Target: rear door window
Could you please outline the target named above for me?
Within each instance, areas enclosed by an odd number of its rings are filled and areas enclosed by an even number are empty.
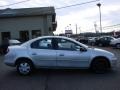
[[[31,48],[40,49],[52,49],[52,38],[47,38],[39,40],[36,41],[31,44]]]

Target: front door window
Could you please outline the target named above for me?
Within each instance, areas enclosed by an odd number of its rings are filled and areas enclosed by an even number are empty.
[[[68,50],[75,51],[79,49],[80,51],[80,46],[75,43],[65,39],[59,39],[58,42],[58,49],[61,50]]]

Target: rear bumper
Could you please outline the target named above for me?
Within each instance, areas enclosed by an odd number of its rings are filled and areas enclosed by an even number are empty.
[[[4,62],[6,65],[14,67],[16,66],[12,63]]]
[[[14,61],[15,55],[10,55],[6,54],[4,58],[4,63],[9,66],[13,66],[14,68],[15,64],[15,59]]]

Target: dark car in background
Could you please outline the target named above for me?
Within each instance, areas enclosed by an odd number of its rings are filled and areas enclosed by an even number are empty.
[[[88,44],[88,38],[86,37],[80,37],[75,40],[79,41],[80,43],[87,44]]]
[[[0,54],[3,55],[6,53],[8,46],[14,45],[18,45],[22,43],[18,40],[14,39],[10,39],[7,44],[1,44],[0,47]]]
[[[99,46],[109,46],[112,39],[113,41],[115,38],[111,36],[102,36],[96,40],[95,44]]]

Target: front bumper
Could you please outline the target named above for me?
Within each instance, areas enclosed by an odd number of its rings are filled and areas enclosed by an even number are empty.
[[[111,67],[113,68],[117,66],[117,58],[113,57],[115,58],[112,58],[111,63]]]

